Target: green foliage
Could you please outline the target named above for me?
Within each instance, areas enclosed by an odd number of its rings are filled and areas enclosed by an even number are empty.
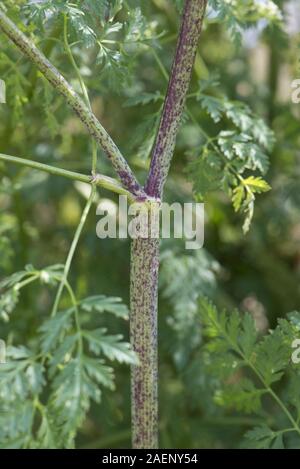
[[[195,320],[195,314],[197,311],[197,301],[200,295],[208,291],[213,292],[216,285],[216,274],[219,269],[218,263],[211,258],[207,253],[202,250],[197,251],[194,255],[173,252],[170,250],[163,251],[162,260],[161,285],[163,296],[170,301],[174,309],[175,315],[170,318],[174,327],[183,333],[185,327],[193,328]]]
[[[285,406],[297,422],[300,414],[299,385],[299,367],[290,363],[291,343],[299,334],[299,313],[294,313],[279,323],[277,334],[262,335],[289,311],[299,309],[299,123],[297,107],[282,97],[277,82],[289,88],[285,70],[292,70],[293,79],[298,75],[298,37],[285,35],[277,28],[279,15],[270,2],[248,1],[208,1],[210,7],[199,46],[190,97],[165,194],[167,201],[191,201],[191,185],[186,183],[185,173],[189,154],[193,156],[192,176],[196,197],[204,197],[207,212],[205,252],[186,253],[169,244],[162,257],[159,321],[161,446],[166,448],[299,447],[299,436],[281,405]],[[0,275],[12,284],[1,285],[0,335],[7,343],[7,364],[2,368],[0,398],[0,448],[121,447],[130,447],[129,368],[117,360],[127,363],[134,357],[119,335],[128,335],[127,308],[115,296],[128,297],[128,242],[95,239],[95,219],[91,213],[68,279],[76,295],[81,333],[77,329],[74,304],[65,294],[55,317],[49,319],[55,287],[62,279],[62,267],[50,274],[51,284],[41,280],[41,268],[22,269],[25,264],[54,265],[65,260],[85,200],[77,184],[8,164],[0,164]],[[94,111],[99,116],[143,181],[155,137],[167,82],[163,76],[170,70],[176,39],[182,0],[146,1],[128,0],[116,14],[111,8],[119,2],[83,2],[34,2],[3,0],[9,15],[75,87],[80,92],[78,76],[66,56],[63,43],[63,15],[67,15],[68,39],[79,70],[86,84]],[[89,174],[91,170],[88,156],[90,140],[61,98],[43,81],[36,70],[1,33],[0,78],[6,81],[7,105],[0,105],[1,151]],[[247,365],[220,332],[214,339],[202,334],[202,321],[198,320],[197,303],[202,295],[212,296],[219,307],[248,309],[252,315],[226,315],[225,324],[233,338],[256,371]],[[255,216],[248,237],[243,237],[223,190],[232,199],[235,210],[253,209],[247,186],[254,196],[268,189],[268,183],[273,191],[255,199]],[[245,33],[249,26],[258,26],[252,32],[271,59],[272,68],[262,62],[260,47],[250,49]],[[280,401],[279,405],[257,376],[261,373]],[[99,172],[111,174],[103,158],[99,160]],[[62,399],[65,393],[73,399],[68,411]],[[154,58],[153,47],[157,48],[160,63]],[[110,199],[111,194],[101,191],[99,196]],[[265,182],[269,156],[272,163]],[[20,272],[21,278],[11,277],[12,272]],[[92,295],[96,292],[107,292],[108,296]],[[31,281],[30,289],[21,284]],[[84,351],[79,352],[81,338]],[[219,69],[219,80],[213,73]],[[213,351],[217,340],[219,351]]]
[[[122,335],[108,335],[106,328],[89,328],[88,324],[95,314],[108,312],[119,318],[128,319],[128,310],[119,298],[110,298],[102,295],[87,298],[70,308],[43,322],[29,347],[7,347],[7,363],[0,367],[0,393],[2,406],[0,435],[2,448],[51,448],[72,447],[79,426],[81,426],[89,410],[91,401],[98,403],[101,401],[101,387],[111,390],[115,389],[113,368],[107,364],[105,360],[128,364],[136,364],[137,360],[128,343],[122,341]],[[33,275],[49,285],[56,278],[60,267],[53,266],[42,271],[36,271],[30,267],[4,280],[1,284],[8,288],[20,289],[25,282],[29,283]],[[9,412],[12,401],[15,409],[13,413]]]
[[[197,320],[198,300],[200,296],[208,292],[213,295],[216,289],[216,278],[220,268],[218,264],[208,253],[203,250],[195,251],[195,254],[188,254],[168,249],[163,252],[161,260],[162,265],[160,286],[162,293],[162,297],[167,300],[171,307],[171,311],[167,318],[167,322],[176,335],[176,342],[172,348],[174,351],[173,357],[178,366],[184,366],[188,361],[191,354],[198,348],[201,341],[201,327],[194,327]]]
[[[181,12],[184,4],[183,0],[174,0],[176,7],[177,8],[179,12]]]
[[[275,329],[262,337],[256,329],[254,320],[249,313],[242,315],[235,311],[230,314],[226,312],[218,313],[217,309],[208,300],[200,300],[200,314],[204,329],[204,335],[207,339],[204,349],[205,360],[208,371],[217,378],[214,399],[218,405],[241,412],[261,415],[265,412],[272,412],[272,406],[277,405],[283,414],[284,419],[275,420],[268,426],[264,424],[246,433],[246,445],[250,440],[253,447],[261,448],[284,447],[283,436],[289,446],[289,434],[297,434],[298,448],[300,444],[299,410],[297,394],[297,389],[300,384],[300,377],[299,370],[291,363],[292,343],[300,331],[294,324],[293,317],[299,318],[299,312],[288,320],[281,319]],[[283,385],[279,395],[272,387],[279,382]],[[264,402],[263,396],[269,399]]]
[[[80,308],[85,311],[90,312],[94,311],[99,313],[108,312],[113,314],[117,317],[127,320],[129,319],[129,314],[127,306],[123,304],[121,298],[107,297],[101,295],[90,297],[80,302]]]
[[[246,437],[248,441],[249,445],[253,446],[258,449],[284,449],[283,438],[283,433],[285,432],[279,431],[273,431],[265,425],[261,425],[260,427],[255,427],[252,431],[247,432]]]
[[[131,145],[131,149],[135,154],[137,159],[144,161],[150,158],[152,149],[154,144],[158,129],[163,106],[161,102],[165,99],[162,94],[158,91],[150,93],[144,92],[128,98],[124,103],[124,107],[133,107],[137,106],[139,108],[146,105],[160,103],[156,110],[151,114],[146,114],[138,125],[135,134],[132,138]]]
[[[119,90],[120,86],[125,86],[130,80],[136,56],[143,48],[153,46],[157,37],[155,22],[149,24],[143,15],[140,7],[129,9],[123,0],[116,0],[112,1],[102,0],[92,1],[88,0],[71,2],[56,0],[28,4],[24,6],[24,13],[30,22],[39,28],[53,29],[54,25],[60,25],[63,17],[67,17],[70,25],[69,33],[72,43],[83,50],[92,49],[90,53],[93,62],[92,66],[98,65],[99,72],[108,85],[115,90]],[[89,66],[87,60],[82,57],[82,65]],[[77,54],[82,54],[77,50]]]
[[[253,217],[255,194],[266,192],[271,189],[268,183],[256,174],[265,175],[269,167],[269,159],[267,153],[271,151],[274,144],[274,135],[261,118],[256,117],[247,106],[239,102],[230,101],[225,97],[218,98],[203,93],[209,84],[200,82],[200,89],[196,96],[203,110],[212,118],[215,123],[221,123],[225,126],[234,126],[234,129],[222,130],[214,137],[210,137],[201,129],[206,141],[201,147],[200,154],[190,162],[189,173],[194,185],[194,191],[197,197],[203,199],[208,192],[223,189],[231,198],[235,211],[245,212],[246,216],[243,227],[244,232],[248,231]],[[250,172],[255,172],[252,176]]]
[[[252,25],[262,18],[263,18],[273,23],[280,23],[282,16],[280,9],[273,1],[269,0],[265,2],[258,2],[255,0],[245,0],[241,2],[237,0],[212,0],[210,3],[212,8],[217,15],[213,20],[222,23],[227,31],[229,31],[232,37],[238,45],[241,43],[241,33],[243,29]]]
[[[10,78],[7,82],[7,102],[9,102],[13,113],[13,120],[18,121],[23,115],[23,111],[24,107],[28,101],[26,94],[29,84],[29,82],[25,76],[21,72],[19,68],[15,64],[15,60],[9,57],[5,52],[1,52],[0,61],[0,66],[2,70],[5,70],[5,74],[0,75],[4,78],[9,74]]]
[[[8,321],[10,313],[14,310],[18,302],[20,290],[28,284],[38,280],[45,285],[55,285],[61,280],[63,265],[54,265],[41,270],[37,270],[31,265],[27,265],[23,271],[17,272],[6,278],[0,282],[0,316],[3,320]]]
[[[149,114],[141,121],[137,127],[135,135],[132,140],[131,145],[132,150],[136,156],[137,160],[146,161],[150,159],[151,153],[155,140],[159,126],[161,113],[162,109],[162,104],[155,112],[149,115]],[[137,99],[141,99],[141,97],[137,97]],[[145,101],[141,104],[146,104]]]
[[[143,93],[139,95],[137,95],[128,99],[127,100],[124,104],[125,107],[128,107],[140,105],[145,105],[150,103],[153,102],[155,103],[160,100],[164,98],[163,97],[159,91],[154,92],[156,93]]]
[[[115,0],[109,4],[106,0],[99,0],[92,2],[88,0],[81,2],[74,2],[57,0],[55,1],[31,2],[24,6],[24,12],[31,21],[35,21],[38,26],[41,27],[58,20],[62,13],[68,16],[72,25],[74,32],[86,46],[90,46],[96,42],[97,34],[90,24],[91,22],[96,29],[97,20],[103,28],[108,22],[112,22],[117,13],[122,7],[122,0]]]

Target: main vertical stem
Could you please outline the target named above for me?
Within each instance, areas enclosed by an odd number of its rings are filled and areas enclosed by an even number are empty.
[[[131,319],[130,324],[132,345],[139,357],[139,365],[132,367],[131,387],[132,411],[132,442],[134,448],[158,448],[158,376],[157,353],[157,312],[158,290],[159,250],[159,239],[137,239],[132,241],[131,258]]]
[[[202,28],[204,16],[206,10],[207,0],[185,0],[180,31],[175,55],[166,96],[162,115],[158,132],[152,154],[150,169],[146,185],[146,191],[148,195],[161,199],[165,183],[167,179],[175,147],[177,134],[180,126],[185,105],[186,95],[190,84],[198,43]]]
[[[140,364],[132,368],[132,422],[133,448],[158,448],[158,375],[157,352],[157,318],[159,254],[159,239],[135,239],[132,244],[131,263],[131,343],[139,358]],[[146,194],[157,199],[162,199],[164,185],[167,178],[176,142],[176,138],[184,108],[186,95],[190,83],[198,42],[202,27],[207,0],[185,0],[180,32],[165,102],[160,124],[152,155],[150,169],[146,185]]]

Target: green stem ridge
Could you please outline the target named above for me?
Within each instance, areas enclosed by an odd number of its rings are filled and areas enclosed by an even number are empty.
[[[80,221],[75,233],[67,258],[65,265],[63,274],[56,296],[52,310],[51,317],[55,316],[57,312],[62,294],[65,286],[66,286],[69,273],[72,261],[79,241],[80,237],[88,216],[90,210],[95,197],[96,189],[95,187],[91,187],[91,192],[85,207],[82,214]],[[76,299],[75,301],[75,307],[76,305]]]
[[[78,78],[84,99],[85,102],[90,111],[92,112],[92,109],[87,88],[84,81],[76,62],[72,53],[72,51],[68,41],[68,18],[66,14],[64,16],[64,44],[66,52]],[[95,140],[93,138],[92,145],[92,171],[95,175],[97,168],[97,145]]]
[[[61,176],[74,181],[78,181],[83,182],[88,184],[92,184],[121,195],[126,195],[130,200],[134,200],[134,198],[130,192],[128,191],[116,180],[107,176],[98,174],[91,176],[57,167],[45,164],[32,160],[4,154],[0,154],[0,160],[12,163],[45,172],[49,174],[54,175]]]
[[[96,117],[93,113],[72,87],[54,66],[48,60],[44,55],[18,28],[5,14],[0,8],[0,30],[16,45],[18,49],[34,63],[39,70],[56,90],[65,97],[67,102],[78,116],[87,129],[89,133],[97,142],[102,148],[110,160],[114,168],[125,188],[135,195],[142,198],[146,198],[145,193],[137,181],[131,169],[115,143]]]

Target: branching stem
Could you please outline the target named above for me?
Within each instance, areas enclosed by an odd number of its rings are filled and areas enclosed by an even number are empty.
[[[118,193],[126,192],[142,201],[151,198],[162,200],[164,185],[168,175],[177,135],[191,78],[198,42],[201,31],[207,0],[185,0],[181,28],[160,124],[152,155],[150,169],[145,190],[139,184],[131,169],[113,140],[92,112],[86,88],[68,43],[67,26],[67,17],[64,18],[64,42],[66,50],[80,83],[84,100],[79,96],[65,79],[38,49],[0,9],[0,30],[11,39],[22,53],[31,60],[56,90],[62,94],[85,126],[90,134],[101,147],[109,158],[125,189],[121,188],[113,179],[102,176],[91,179],[87,176],[15,157],[0,155],[1,159],[77,180],[92,183],[91,193],[76,231],[66,262],[63,277],[61,281],[53,308],[52,315],[56,313],[64,287],[67,286],[67,279],[74,254],[82,231],[94,198],[96,184],[108,188]],[[159,239],[138,239],[133,241],[131,259],[131,343],[140,360],[140,364],[132,368],[132,431],[134,448],[158,448],[158,400],[157,325],[159,253]],[[96,155],[94,146],[92,174],[96,172]],[[156,55],[162,71],[164,68]]]
[[[158,448],[158,375],[157,352],[157,321],[158,299],[159,240],[153,239],[139,239],[133,241],[131,255],[131,342],[134,350],[139,356],[140,366],[133,366],[132,375],[132,436],[134,448]],[[152,155],[151,164],[147,182],[145,189],[148,195],[157,199],[162,200],[164,185],[168,175],[183,111],[186,97],[190,82],[207,1],[203,0],[186,0],[176,52],[159,128]],[[155,57],[163,74],[167,76],[156,52]]]
[[[54,88],[57,91],[64,96],[67,102],[78,116],[87,129],[89,133],[97,142],[102,148],[110,160],[114,168],[125,188],[133,194],[137,196],[146,198],[145,193],[137,181],[131,169],[115,143],[96,117],[84,101],[80,97],[73,88],[53,65],[48,60],[44,55],[18,28],[6,15],[0,7],[0,29],[17,47],[40,71]]]
[[[170,79],[159,129],[153,151],[152,156],[150,169],[146,186],[146,192],[150,195],[154,197],[162,198],[164,185],[168,175],[174,151],[177,136],[185,104],[186,96],[189,87],[199,39],[202,28],[203,20],[206,8],[207,0],[186,0],[184,8],[182,22]]]
[[[61,176],[74,181],[78,181],[83,182],[88,184],[92,184],[121,195],[126,195],[130,200],[134,200],[134,198],[130,192],[128,191],[116,180],[107,176],[98,174],[91,176],[57,167],[45,164],[32,160],[4,154],[0,154],[0,161],[4,161],[10,163],[27,167],[53,175]]]

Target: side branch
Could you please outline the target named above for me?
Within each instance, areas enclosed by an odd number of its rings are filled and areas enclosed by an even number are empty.
[[[152,197],[162,198],[164,185],[168,175],[173,154],[176,142],[176,138],[179,128],[185,104],[186,95],[189,87],[199,39],[202,28],[203,20],[207,4],[207,0],[186,0],[185,3],[181,28],[171,74],[160,125],[157,136],[152,155],[151,164],[145,191]]]
[[[39,70],[56,90],[62,94],[85,126],[90,134],[102,148],[111,161],[114,168],[125,188],[134,195],[138,197],[145,198],[145,194],[135,177],[131,169],[115,143],[96,117],[57,69],[53,66],[43,54],[17,27],[5,14],[0,7],[0,30],[16,45],[18,49],[34,63]]]
[[[3,161],[15,164],[45,172],[49,174],[54,175],[61,176],[74,181],[78,181],[83,182],[89,184],[94,184],[105,189],[121,195],[126,195],[129,200],[133,200],[133,195],[129,192],[116,180],[107,176],[98,174],[94,176],[91,176],[84,174],[45,164],[32,160],[17,157],[0,153],[0,161]]]

